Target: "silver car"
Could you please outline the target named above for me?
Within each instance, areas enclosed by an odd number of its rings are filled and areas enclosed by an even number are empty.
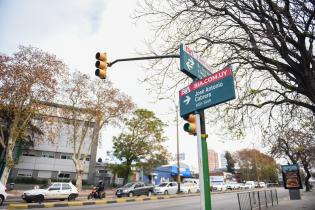
[[[164,182],[158,185],[158,186],[154,188],[154,194],[165,194],[163,195],[172,194],[176,194],[178,189],[178,186],[176,182]]]

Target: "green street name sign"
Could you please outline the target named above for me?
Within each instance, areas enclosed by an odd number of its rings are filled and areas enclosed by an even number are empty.
[[[188,86],[184,88],[179,91],[180,115],[182,117],[186,115],[195,111],[205,109],[230,100],[235,99],[235,90],[234,81],[230,65],[222,70],[215,73],[200,80],[194,82]]]
[[[182,72],[193,79],[201,79],[207,76],[211,75],[210,69],[212,68],[202,59],[202,58],[186,45],[182,44],[180,46],[180,68]]]

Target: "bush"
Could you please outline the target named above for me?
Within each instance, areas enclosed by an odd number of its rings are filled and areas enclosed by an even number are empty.
[[[119,186],[115,183],[111,183],[110,186],[110,187],[115,188]]]

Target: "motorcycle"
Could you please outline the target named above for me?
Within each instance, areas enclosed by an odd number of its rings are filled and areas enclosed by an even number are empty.
[[[97,192],[97,187],[93,187],[92,191],[88,196],[88,200],[93,199],[102,199],[106,197],[106,195],[105,191],[99,192]]]

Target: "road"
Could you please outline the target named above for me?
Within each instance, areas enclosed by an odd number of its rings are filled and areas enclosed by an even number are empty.
[[[138,202],[122,203],[102,205],[81,206],[69,207],[45,208],[50,210],[77,209],[101,210],[126,210],[126,208],[130,209],[145,210],[161,210],[165,209],[180,210],[189,210],[196,209],[194,210],[200,209],[200,196],[193,196],[191,197],[179,198],[151,201]],[[236,192],[232,192],[234,193],[230,193],[214,194],[212,196],[212,210],[238,210],[238,204]],[[278,195],[279,201],[280,203],[282,198],[288,197],[288,191],[278,187]]]

